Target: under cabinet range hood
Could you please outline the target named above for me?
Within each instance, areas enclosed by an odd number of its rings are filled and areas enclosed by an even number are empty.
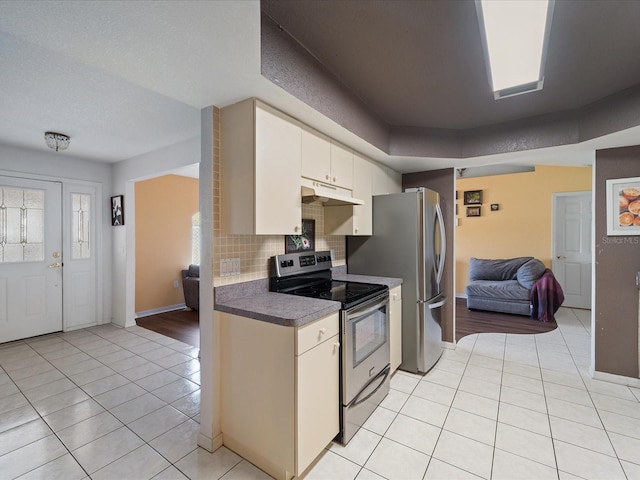
[[[346,189],[327,184],[302,177],[301,180],[301,193],[303,203],[320,203],[326,206],[353,205],[363,205],[364,201],[351,196],[351,191]]]

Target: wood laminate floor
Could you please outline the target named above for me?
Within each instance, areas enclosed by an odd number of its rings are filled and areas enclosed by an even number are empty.
[[[136,319],[137,325],[188,344],[198,348],[200,347],[200,335],[198,311],[193,310],[189,311],[185,310],[177,310]]]
[[[473,310],[469,310],[466,305],[466,299],[456,298],[456,342],[465,336],[476,333],[503,333],[532,334],[548,332],[557,328],[556,322],[542,322],[525,316],[485,311]]]

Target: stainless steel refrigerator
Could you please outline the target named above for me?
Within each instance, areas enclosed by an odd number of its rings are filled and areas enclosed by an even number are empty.
[[[402,362],[399,368],[411,372],[427,372],[440,358],[443,348],[442,341],[441,312],[445,302],[443,279],[446,243],[443,217],[438,193],[423,187],[406,192],[373,197],[373,235],[369,237],[347,237],[347,273],[397,277],[402,278]]]

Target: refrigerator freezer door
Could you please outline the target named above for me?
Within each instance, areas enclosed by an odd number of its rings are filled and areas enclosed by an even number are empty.
[[[420,339],[418,361],[418,372],[423,373],[428,372],[435,364],[441,356],[443,351],[441,322],[442,308],[446,302],[446,297],[443,295],[439,295],[426,302],[418,302],[418,308],[420,323],[419,327],[421,331]]]

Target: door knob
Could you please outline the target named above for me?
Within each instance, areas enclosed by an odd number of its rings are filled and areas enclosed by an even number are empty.
[[[560,259],[564,259],[567,257],[563,256],[558,256],[555,258]]]
[[[56,262],[54,263],[50,265],[49,264],[49,268],[59,268],[63,265],[61,264],[62,263]]]

